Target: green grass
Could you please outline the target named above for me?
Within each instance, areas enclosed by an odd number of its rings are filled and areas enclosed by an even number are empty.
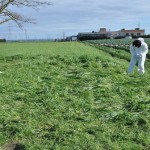
[[[35,43],[30,42],[28,43],[0,43],[0,57],[3,57],[17,55],[21,55],[30,56],[43,54],[44,55],[57,55],[66,56],[64,55],[71,56],[90,55],[94,56],[98,55],[98,50],[91,51],[91,48],[82,44],[81,44],[77,42],[58,42],[60,43],[52,42],[39,42]]]
[[[6,49],[1,48],[0,69],[3,73],[0,76],[0,144],[2,149],[15,146],[20,149],[31,150],[74,150],[78,149],[87,150],[149,150],[150,148],[150,97],[150,92],[149,87],[150,83],[149,68],[149,62],[146,63],[146,72],[143,76],[139,76],[136,71],[131,75],[125,74],[128,64],[127,60],[116,57],[112,57],[107,51],[101,50],[76,42],[69,42],[65,43],[12,43],[4,45]]]

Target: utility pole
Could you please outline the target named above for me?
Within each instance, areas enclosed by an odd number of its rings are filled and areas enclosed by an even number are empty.
[[[138,24],[138,28],[140,29],[140,21]]]
[[[12,29],[11,31],[11,24],[9,22],[8,27],[8,40],[10,40],[12,38],[11,33]]]
[[[63,32],[63,40],[65,40],[65,32]]]
[[[27,30],[25,28],[25,40],[28,40]]]

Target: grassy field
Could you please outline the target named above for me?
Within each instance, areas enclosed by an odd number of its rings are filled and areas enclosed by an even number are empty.
[[[10,150],[10,148],[22,150],[150,150],[150,144],[150,85],[150,64],[148,60],[146,62],[146,72],[143,76],[139,76],[136,70],[132,75],[126,74],[130,55],[123,51],[119,53],[112,52],[116,49],[104,47],[98,49],[81,43],[76,42],[56,43],[8,43],[0,44],[0,70],[1,72],[0,77],[0,149]]]
[[[75,42],[55,42],[40,42],[34,43],[31,42],[27,43],[0,43],[0,57],[4,57],[18,55],[31,56],[43,54],[41,55],[53,55],[70,56],[76,56],[87,55],[94,56],[98,55],[98,50],[95,49],[95,51],[91,51],[91,48],[82,44]]]

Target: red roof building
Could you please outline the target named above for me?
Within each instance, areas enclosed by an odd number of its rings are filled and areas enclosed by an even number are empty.
[[[133,30],[129,30],[123,29],[119,31],[120,36],[138,36],[145,35],[145,30],[143,29],[136,28]]]

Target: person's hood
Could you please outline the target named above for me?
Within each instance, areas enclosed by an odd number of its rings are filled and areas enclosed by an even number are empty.
[[[144,42],[144,38],[138,38],[139,42],[140,40],[142,44]]]

